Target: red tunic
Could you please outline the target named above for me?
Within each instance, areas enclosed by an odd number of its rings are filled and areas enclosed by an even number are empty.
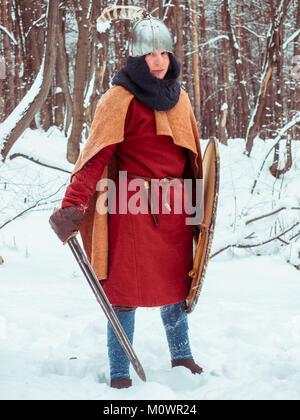
[[[181,182],[178,186],[170,189],[170,201],[171,211],[167,214],[158,213],[159,226],[155,225],[151,214],[132,214],[128,211],[124,214],[109,214],[109,270],[108,279],[101,282],[110,302],[115,305],[152,307],[165,305],[182,301],[186,298],[189,284],[188,271],[193,265],[193,251],[192,226],[185,224],[187,215],[184,211],[180,214],[174,214],[175,201],[181,200],[184,210],[184,196]],[[183,176],[186,160],[186,149],[175,145],[171,137],[156,134],[154,112],[134,98],[129,106],[126,118],[123,142],[106,147],[87,163],[84,168],[74,175],[72,181],[67,190],[61,207],[75,206],[82,211],[86,208],[89,198],[95,191],[96,185],[114,151],[119,169],[135,175],[154,178],[179,177]],[[117,177],[115,203],[118,210],[121,199],[123,208],[139,189],[127,192],[119,197],[119,182]],[[162,191],[159,196],[162,203]],[[146,198],[143,203],[147,207]],[[128,178],[127,184],[133,179]]]

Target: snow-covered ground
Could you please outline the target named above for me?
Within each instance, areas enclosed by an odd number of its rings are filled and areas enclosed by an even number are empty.
[[[191,342],[195,359],[204,369],[204,375],[194,376],[180,366],[171,370],[167,345],[158,309],[137,309],[134,347],[147,375],[147,382],[143,383],[132,369],[133,387],[125,390],[110,389],[106,343],[106,319],[81,273],[68,247],[61,244],[49,227],[48,220],[53,203],[45,204],[38,207],[0,229],[0,255],[4,260],[0,270],[0,399],[16,399],[33,400],[40,399],[157,400],[282,399],[300,399],[300,272],[285,260],[290,259],[293,264],[299,264],[299,241],[290,246],[273,241],[258,252],[257,248],[226,250],[210,261],[204,286],[197,307],[189,317]],[[231,243],[249,243],[244,238],[253,231],[252,243],[274,236],[274,225],[285,223],[286,229],[299,219],[295,211],[280,212],[275,219],[265,218],[249,227],[245,221],[280,207],[299,207],[299,188],[295,188],[298,182],[300,147],[295,145],[293,169],[286,175],[284,182],[276,183],[266,170],[257,186],[257,194],[250,197],[249,191],[262,160],[271,144],[258,143],[252,160],[242,156],[242,141],[231,142],[228,148],[221,146],[221,184],[220,203],[213,252]],[[45,168],[18,157],[0,168],[1,187],[0,225],[39,199],[55,193],[68,178],[68,174]],[[63,162],[63,147],[59,149],[60,138],[54,135],[36,140],[28,130],[12,152],[21,151],[29,153],[41,160],[69,169]]]

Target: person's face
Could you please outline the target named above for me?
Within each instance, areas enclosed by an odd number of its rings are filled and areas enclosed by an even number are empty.
[[[145,56],[145,60],[149,68],[151,74],[159,79],[163,79],[167,73],[170,62],[169,56],[168,52],[160,50],[157,50],[150,53]]]

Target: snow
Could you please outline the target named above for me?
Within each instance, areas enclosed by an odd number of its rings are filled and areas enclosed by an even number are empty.
[[[103,22],[97,19],[96,28],[99,33],[103,33],[107,31],[110,27],[111,25],[111,21],[107,21]]]
[[[62,132],[56,127],[51,127],[47,132],[42,134],[39,130],[31,130],[29,127],[12,147],[8,156],[9,157],[16,153],[22,153],[26,155],[42,162],[42,163],[58,167],[66,171],[72,172],[74,165],[71,164],[66,160],[67,146],[66,138]],[[42,147],[40,146],[42,141]]]
[[[263,247],[243,249],[229,248],[210,260],[205,281],[196,309],[189,316],[191,343],[195,359],[204,369],[204,374],[195,376],[181,367],[171,369],[167,345],[158,309],[139,308],[137,312],[134,348],[145,370],[147,382],[142,382],[132,368],[133,387],[122,390],[110,389],[106,341],[106,319],[87,284],[68,247],[61,244],[47,222],[55,203],[41,199],[53,193],[53,201],[61,199],[69,174],[46,168],[21,158],[4,163],[0,168],[0,226],[32,203],[41,200],[42,205],[24,214],[0,229],[0,255],[4,260],[0,270],[0,399],[45,400],[215,400],[300,399],[300,274],[287,260],[299,265],[299,240],[288,246],[278,241],[273,241]],[[287,227],[299,220],[299,211],[290,209],[299,205],[298,178],[300,163],[300,142],[293,142],[293,167],[282,179],[275,181],[268,170],[273,157],[268,158],[253,195],[249,193],[263,159],[271,147],[272,141],[264,142],[256,138],[251,158],[243,155],[245,140],[234,139],[226,146],[220,145],[221,163],[221,181],[218,216],[212,253],[231,243],[255,243],[271,237],[275,225],[282,224]],[[70,166],[65,159],[65,138],[54,129],[46,133],[27,130],[11,151],[33,155],[38,159],[69,170]],[[246,221],[285,205],[287,209],[277,214],[246,225]],[[253,239],[245,239],[251,232],[256,232]],[[1,177],[6,179],[7,185],[5,190]],[[28,201],[24,204],[24,194]]]

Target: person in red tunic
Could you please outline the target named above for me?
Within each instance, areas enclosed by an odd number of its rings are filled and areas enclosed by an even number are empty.
[[[113,85],[127,89],[134,95],[127,110],[124,129],[124,140],[105,147],[88,161],[79,171],[74,174],[63,199],[61,209],[51,216],[50,223],[61,240],[65,241],[74,231],[78,230],[90,198],[95,191],[104,169],[114,155],[121,175],[116,180],[116,190],[111,203],[109,217],[109,269],[107,278],[101,282],[104,290],[131,342],[133,341],[135,313],[137,307],[159,307],[169,346],[172,367],[185,366],[193,373],[201,374],[202,368],[194,361],[189,343],[187,315],[185,309],[185,301],[189,288],[188,270],[193,266],[193,226],[186,224],[187,213],[184,204],[188,196],[183,184],[183,180],[187,165],[187,149],[174,143],[171,136],[157,134],[154,110],[163,111],[172,109],[179,101],[181,89],[177,79],[180,73],[180,64],[172,52],[170,35],[158,36],[160,27],[166,27],[159,20],[155,47],[144,46],[144,55],[133,54],[127,59],[126,66],[120,70],[113,80]],[[110,386],[117,388],[132,386],[129,370],[129,361],[108,323],[108,351],[110,366]],[[132,188],[132,181],[141,181],[148,188],[151,182],[151,200],[149,205],[147,195],[140,196],[139,205],[131,208],[136,191]],[[154,180],[169,184],[174,181],[170,187],[168,200],[163,196],[162,189],[156,186]],[[143,49],[142,35],[138,33],[136,44],[138,49]],[[145,211],[154,201],[158,207],[158,212]],[[184,208],[182,212],[175,212],[176,206],[181,203]],[[125,173],[126,191],[120,187]]]

